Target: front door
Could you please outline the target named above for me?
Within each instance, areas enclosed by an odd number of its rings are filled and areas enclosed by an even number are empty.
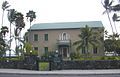
[[[69,47],[60,47],[60,53],[62,56],[64,58],[69,56]]]

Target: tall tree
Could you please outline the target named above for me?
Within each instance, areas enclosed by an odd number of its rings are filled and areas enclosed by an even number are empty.
[[[31,32],[31,23],[35,18],[36,20],[36,15],[34,11],[30,10],[27,14],[26,12],[26,16],[30,23],[30,29],[29,36]]]
[[[86,27],[81,30],[81,34],[80,34],[77,36],[81,39],[79,40],[74,42],[73,45],[77,46],[76,49],[78,51],[83,48],[84,48],[86,55],[88,52],[89,47],[91,44],[94,48],[95,47],[99,44],[99,42],[97,38],[98,34],[96,32],[92,32],[94,31],[86,25]]]
[[[12,40],[11,33],[12,35],[11,26],[12,24],[15,20],[15,16],[16,12],[15,9],[9,9],[8,12],[8,19],[10,23],[10,31],[9,29],[10,33],[10,40]],[[10,41],[9,50],[9,58],[11,55],[11,42],[13,41]]]
[[[111,12],[112,8],[112,6],[111,6],[113,2],[113,0],[112,1],[106,0],[104,0],[104,2],[101,2],[104,8],[105,8],[105,12],[104,10],[103,14],[106,13],[107,13],[108,18],[111,26],[112,32],[114,35],[114,32],[112,24],[110,17],[109,12]],[[103,1],[103,0],[102,0],[102,1]]]
[[[24,29],[25,24],[23,14],[19,12],[16,12],[15,17],[15,32],[14,30],[16,44],[16,54],[19,55],[20,51],[19,53],[20,41],[20,37],[21,39],[20,34],[23,27]]]
[[[24,29],[25,25],[23,14],[19,12],[18,11],[15,15],[15,24],[16,28],[14,34],[15,32],[15,36],[19,36],[20,33],[23,27]]]
[[[9,31],[7,26],[2,26],[1,31],[1,33],[5,40],[5,37],[6,33],[10,32]]]
[[[109,52],[113,52],[118,54],[119,56],[120,54],[120,39],[115,39],[119,37],[120,36],[115,34],[113,35],[108,35],[110,36],[106,39],[105,39],[104,43],[105,51]]]
[[[3,26],[3,24],[4,12],[6,9],[10,7],[9,3],[6,1],[5,0],[2,4],[2,8],[3,12],[2,17],[2,22],[1,26]]]
[[[115,12],[112,18],[113,22],[114,22],[114,26],[116,31],[116,33],[118,33],[117,30],[115,22],[116,22],[120,21],[119,17],[120,18],[120,16],[118,16]]]
[[[2,33],[0,31],[0,58],[4,56],[3,55],[7,52],[5,52],[5,48],[6,44],[2,36]]]
[[[27,19],[29,19],[30,25],[31,27],[31,23],[35,18],[36,20],[36,15],[34,11],[31,10],[27,13],[26,14]]]

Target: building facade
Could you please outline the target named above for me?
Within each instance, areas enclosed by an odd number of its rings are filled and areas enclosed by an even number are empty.
[[[60,54],[61,54],[63,58],[70,57],[70,53],[75,52],[76,52],[76,49],[74,45],[73,47],[73,43],[78,40],[81,39],[77,36],[81,33],[81,29],[84,28],[85,28],[86,25],[91,28],[95,31],[97,31],[104,30],[104,29],[103,25],[101,21],[91,21],[87,22],[72,22],[56,23],[46,23],[36,24],[32,25],[31,29],[28,30],[28,33],[27,35],[28,43],[29,41],[32,45],[33,49],[38,51],[39,56],[44,54],[50,52],[58,51],[59,53]],[[99,56],[104,55],[104,50],[103,41],[100,46],[99,44],[99,47],[95,49],[91,48],[89,50],[90,53],[96,56]],[[101,32],[101,37],[104,38],[104,31]],[[81,51],[83,50],[80,50],[80,54],[85,54]]]

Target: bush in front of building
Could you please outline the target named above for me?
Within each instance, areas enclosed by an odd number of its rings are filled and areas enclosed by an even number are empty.
[[[70,54],[71,61],[72,60],[90,60],[94,59],[92,54],[88,53],[89,54],[82,54],[74,52]]]
[[[120,60],[120,56],[94,56],[91,54],[80,54],[73,52],[75,53],[71,53],[70,56],[71,60]]]

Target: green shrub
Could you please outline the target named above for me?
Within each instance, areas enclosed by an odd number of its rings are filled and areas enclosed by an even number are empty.
[[[82,54],[82,55],[75,53],[71,53],[70,56],[71,60],[120,60],[120,56],[94,56],[90,54]]]
[[[70,55],[71,60],[78,59],[82,56],[78,53],[72,52]]]
[[[39,65],[39,70],[41,71],[45,71],[49,70],[49,62],[40,62]]]

